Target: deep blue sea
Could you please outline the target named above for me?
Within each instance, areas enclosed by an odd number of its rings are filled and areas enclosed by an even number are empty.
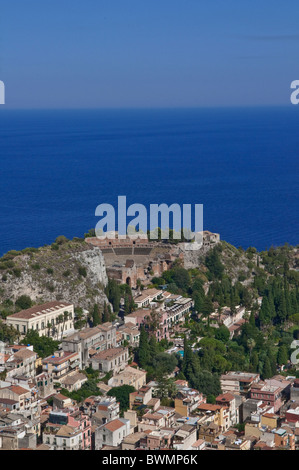
[[[117,195],[126,195],[128,204],[143,203],[149,208],[150,203],[204,204],[204,229],[221,233],[221,238],[237,246],[255,246],[260,250],[287,242],[293,245],[299,244],[298,233],[299,108],[291,106],[284,108],[146,110],[122,110],[26,111],[0,110],[0,199],[1,203],[0,224],[0,255],[9,250],[52,243],[59,234],[69,237],[80,236],[96,225],[95,209],[98,204],[105,203],[117,205]]]

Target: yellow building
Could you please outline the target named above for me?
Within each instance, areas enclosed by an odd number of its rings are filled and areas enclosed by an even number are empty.
[[[268,427],[272,429],[273,429],[277,428],[278,422],[278,416],[272,413],[264,413],[261,417],[261,425],[264,426]]]

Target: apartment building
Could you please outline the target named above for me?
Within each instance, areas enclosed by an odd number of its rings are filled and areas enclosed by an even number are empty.
[[[173,437],[172,445],[174,450],[185,450],[192,449],[192,445],[197,441],[197,429],[196,425],[193,425],[185,424],[181,427],[180,427]]]
[[[220,379],[221,387],[223,393],[230,393],[240,395],[247,395],[250,391],[252,385],[258,383],[260,379],[260,375],[255,373],[240,372],[230,371],[225,374],[221,375]]]
[[[116,326],[109,322],[100,325],[93,328],[85,328],[64,339],[62,343],[62,349],[66,352],[78,352],[80,359],[80,370],[88,366],[90,357],[98,352],[115,347],[116,345]]]
[[[61,410],[56,409],[50,412],[48,421],[43,434],[43,443],[51,446],[55,450],[91,450],[91,422],[88,416],[83,414],[77,407],[72,408],[68,408]]]
[[[115,419],[119,419],[120,410],[120,406],[119,402],[117,402],[115,397],[107,397],[96,403],[95,409],[95,413],[92,414],[92,424],[99,426],[107,423]]]
[[[137,390],[146,384],[146,371],[141,369],[137,369],[133,367],[127,366],[124,370],[115,375],[107,382],[110,387],[116,387],[124,385],[131,385]]]
[[[47,373],[51,373],[53,378],[53,382],[59,382],[69,374],[79,369],[80,361],[79,354],[75,352],[76,353],[66,352],[61,350],[55,352],[54,355],[44,358],[42,362],[43,366],[43,371]]]
[[[229,410],[230,427],[231,426],[239,423],[239,408],[236,404],[236,398],[230,393],[226,393],[220,395],[216,397],[216,404],[226,406]]]
[[[128,348],[120,347],[116,348],[113,348],[102,351],[95,355],[91,357],[90,362],[91,366],[94,370],[98,370],[103,373],[107,373],[111,371],[116,374],[122,370],[126,367],[128,363],[129,355]]]
[[[33,351],[33,347],[28,347],[24,346],[22,347],[18,347],[10,346],[6,351],[6,360],[4,366],[7,372],[7,377],[12,377],[16,375],[21,375],[29,377],[34,377],[36,372],[36,366],[37,354]]]
[[[253,385],[250,392],[250,398],[254,399],[258,401],[262,401],[263,404],[273,407],[275,414],[281,407],[283,402],[282,399],[282,387],[275,385],[271,385],[270,381],[267,383],[263,382]]]
[[[145,290],[140,294],[134,298],[134,302],[137,306],[137,307],[141,309],[141,308],[148,307],[152,302],[156,300],[163,299],[162,295],[163,291],[153,288],[151,289],[147,289]]]
[[[206,402],[206,398],[202,394],[196,390],[188,387],[182,387],[178,392],[175,401],[175,411],[183,416],[188,417],[197,409],[199,405]]]

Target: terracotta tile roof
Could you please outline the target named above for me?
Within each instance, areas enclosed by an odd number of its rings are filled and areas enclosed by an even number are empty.
[[[217,395],[216,402],[221,401],[225,402],[227,401],[231,401],[235,398],[230,392],[222,394],[218,396]]]
[[[49,363],[59,364],[64,362],[68,360],[77,356],[78,356],[78,353],[76,352],[63,352],[63,355],[59,357],[60,356],[49,356],[43,359],[43,362],[44,364]]]
[[[16,401],[11,399],[5,398],[0,398],[0,403],[6,405],[13,405],[19,403]]]
[[[60,381],[63,383],[61,384],[68,385],[73,385],[77,383],[79,381],[86,381],[88,380],[85,374],[79,372],[71,376],[69,376]]]
[[[58,431],[56,435],[58,436],[65,437],[69,437],[75,434],[76,434],[76,430],[71,426],[67,425],[63,425]]]
[[[144,318],[150,316],[150,315],[152,311],[149,309],[137,309],[136,311],[131,313],[127,315],[126,314],[126,318]]]
[[[198,405],[198,409],[200,410],[209,411],[219,411],[222,407],[223,406],[211,404],[205,403],[201,403],[203,404]]]
[[[164,417],[163,416],[163,415],[159,413],[147,413],[142,417],[145,419],[155,420],[159,420]]]
[[[14,354],[15,359],[16,358],[23,359],[31,358],[29,357],[33,358],[38,355],[36,353],[28,349],[22,349],[18,351]]]
[[[193,442],[192,447],[197,447],[201,445],[205,442],[203,439],[199,439],[194,443]]]
[[[116,419],[107,423],[104,427],[110,431],[113,432],[122,427],[125,425],[123,422],[118,419]]]
[[[112,348],[102,351],[94,356],[93,355],[93,360],[104,360],[112,358],[117,357],[125,352],[126,352],[126,348],[120,347],[118,348]]]
[[[100,410],[103,411],[104,411],[108,409],[110,404],[110,403],[105,404],[107,405],[98,405],[97,408],[100,412]]]
[[[261,416],[263,416],[267,418],[278,418],[278,416],[276,414],[272,413],[265,413]]]
[[[27,319],[36,318],[38,315],[51,312],[51,310],[54,311],[65,307],[69,307],[73,305],[72,304],[65,302],[53,301],[41,305],[37,305],[30,308],[13,314],[8,316],[7,318],[9,319],[20,318]]]
[[[66,400],[70,399],[69,398],[60,393],[57,393],[57,394],[52,397],[54,398],[62,401]]]
[[[30,391],[20,386],[16,385],[12,385],[8,387],[4,387],[10,390],[14,393],[21,396],[21,395],[30,393]]]

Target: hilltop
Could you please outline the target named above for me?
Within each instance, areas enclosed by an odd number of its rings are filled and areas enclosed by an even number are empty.
[[[87,308],[95,303],[102,305],[107,299],[104,293],[104,289],[108,281],[103,257],[100,250],[86,244],[83,239],[75,238],[69,241],[63,236],[59,236],[53,244],[37,248],[27,248],[21,251],[11,251],[5,254],[0,260],[0,304],[7,309],[22,295],[29,296],[34,303],[41,303],[54,300],[62,300],[72,302],[76,307]]]

